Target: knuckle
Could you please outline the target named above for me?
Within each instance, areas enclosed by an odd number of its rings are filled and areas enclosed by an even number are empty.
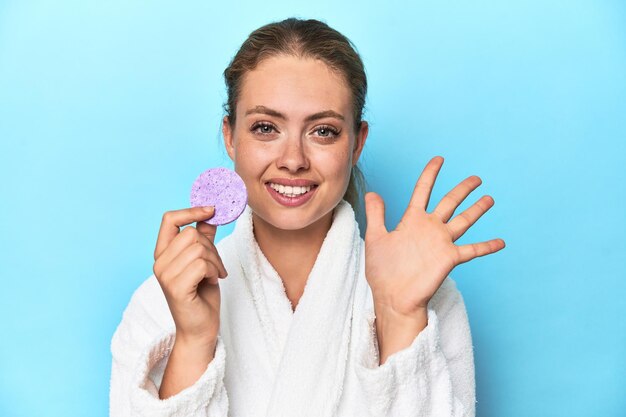
[[[484,197],[482,198],[476,202],[476,206],[479,208],[480,212],[485,212],[488,207],[487,206],[485,203],[485,201]]]
[[[197,270],[203,274],[203,276],[210,276],[213,266],[211,262],[203,258],[199,258],[193,261],[197,263]]]
[[[191,266],[192,271],[196,273],[205,272],[206,270],[206,264],[207,262],[203,259],[201,258],[197,258],[192,261]]]
[[[464,194],[469,194],[476,188],[476,184],[474,184],[470,183],[466,181],[459,184],[458,189]]]
[[[187,227],[183,229],[183,231],[184,235],[183,235],[188,242],[198,242],[200,233],[195,227],[191,226],[187,226]]]
[[[162,223],[170,223],[171,221],[172,216],[172,212],[170,211],[165,211],[162,217]]]
[[[180,300],[184,298],[185,293],[185,289],[180,285],[174,285],[176,286],[171,286],[168,290],[170,297],[176,300]]]
[[[170,282],[168,270],[164,270],[166,271],[163,271],[158,275],[157,276],[159,282],[164,289],[168,286],[169,282]]]
[[[197,234],[197,229],[192,226],[187,226],[189,227],[184,228],[182,232],[180,233],[182,234],[187,238],[191,239],[198,235]]]
[[[452,192],[451,192],[447,194],[443,197],[449,199],[451,202],[458,206],[460,204],[460,200],[456,193]]]
[[[199,242],[197,241],[191,245],[191,249],[190,249],[195,258],[201,258],[205,257],[206,252],[206,247]]]
[[[431,213],[435,215],[439,218],[438,219],[445,223],[448,220],[446,215],[436,210]]]
[[[169,282],[173,281],[176,275],[173,273],[172,268],[166,268],[162,273],[162,279],[167,282]]]
[[[219,275],[219,271],[217,267],[213,264],[210,262],[205,262],[204,277],[209,278],[217,278]]]

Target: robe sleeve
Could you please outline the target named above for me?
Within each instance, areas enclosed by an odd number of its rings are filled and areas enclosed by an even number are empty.
[[[141,287],[134,295],[124,313],[122,320],[114,334],[111,343],[112,361],[109,398],[110,402],[109,412],[111,417],[146,416],[170,417],[195,416],[227,417],[228,411],[228,399],[224,383],[226,353],[222,338],[218,335],[215,356],[206,369],[195,383],[175,395],[163,400],[159,398],[158,392],[167,362],[175,340],[175,331],[173,327],[163,325],[163,320],[150,311],[157,302],[145,299],[145,293]]]
[[[403,416],[436,416],[475,417],[475,377],[472,340],[465,306],[461,295],[453,281],[447,278],[446,285],[442,285],[437,296],[437,303],[430,302],[428,308],[428,323],[408,347],[389,356],[384,364],[379,366],[379,353],[374,320],[375,316],[373,308],[368,309],[361,321],[364,330],[359,341],[356,367],[356,371],[360,385],[372,416],[398,417]]]

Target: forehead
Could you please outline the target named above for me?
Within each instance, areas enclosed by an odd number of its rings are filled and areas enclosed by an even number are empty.
[[[305,117],[312,113],[330,109],[342,113],[347,120],[350,115],[350,91],[346,84],[342,75],[335,72],[322,61],[308,58],[304,59],[291,56],[280,55],[263,60],[254,70],[248,72],[244,74],[237,112],[244,115],[247,109],[258,105],[262,105],[277,110],[295,118]]]

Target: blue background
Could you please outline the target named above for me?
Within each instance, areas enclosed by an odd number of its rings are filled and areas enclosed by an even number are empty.
[[[465,298],[474,341],[479,416],[626,416],[626,323],[624,319],[626,203],[626,3],[619,1],[428,1],[375,3],[322,1],[297,6],[288,1],[224,2],[103,1],[0,1],[0,335],[0,414],[4,416],[105,416],[108,412],[111,337],[133,292],[152,272],[153,252],[162,213],[187,206],[191,183],[205,168],[231,164],[221,145],[220,125],[225,94],[222,72],[249,32],[264,24],[292,16],[321,19],[350,38],[363,56],[370,86],[365,117],[370,123],[370,133],[362,163],[370,187],[386,199],[388,227],[395,226],[407,204],[416,178],[430,157],[441,154],[446,159],[432,195],[429,210],[456,184],[472,173],[484,181],[456,213],[488,193],[496,203],[457,243],[461,244],[501,237],[508,243],[503,251],[458,266],[451,274]],[[232,228],[219,228],[219,239]]]

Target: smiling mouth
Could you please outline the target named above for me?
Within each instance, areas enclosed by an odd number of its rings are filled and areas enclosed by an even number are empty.
[[[267,185],[281,195],[290,198],[294,198],[302,196],[308,193],[313,189],[317,187],[317,185],[297,186],[292,186],[279,184],[271,182],[268,182]]]

